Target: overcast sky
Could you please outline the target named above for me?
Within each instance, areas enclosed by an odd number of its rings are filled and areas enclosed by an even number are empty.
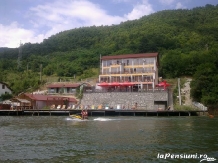
[[[199,6],[204,6],[208,4],[218,5],[218,0],[0,0],[0,47],[19,47],[20,42],[25,43],[29,42],[34,43],[38,42],[39,43],[43,41],[43,39],[62,31],[79,27],[97,25],[95,26],[104,25],[118,24],[123,21],[138,19],[143,16],[159,11],[169,9],[180,9],[178,8],[189,9]]]

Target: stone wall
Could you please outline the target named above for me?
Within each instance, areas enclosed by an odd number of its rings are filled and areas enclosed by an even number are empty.
[[[96,93],[85,93],[83,94],[83,98],[81,101],[81,105],[86,106],[93,107],[94,105],[96,109],[99,105],[102,105],[104,109],[107,106],[111,108],[112,106],[114,109],[118,108],[123,109],[121,108],[130,109],[137,103],[137,109],[150,110],[156,110],[159,108],[165,109],[165,108],[168,103],[168,94],[167,90],[162,92],[116,92]]]

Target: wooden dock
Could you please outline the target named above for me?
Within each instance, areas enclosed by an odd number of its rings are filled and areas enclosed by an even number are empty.
[[[207,111],[162,111],[144,110],[88,110],[88,115],[91,116],[193,116],[206,115],[207,113]],[[0,116],[68,116],[72,114],[76,114],[81,112],[81,110],[0,110]]]

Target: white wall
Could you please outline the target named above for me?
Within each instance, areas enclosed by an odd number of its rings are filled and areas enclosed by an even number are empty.
[[[43,109],[46,105],[46,101],[36,101],[36,108],[33,109]]]
[[[0,83],[0,96],[3,94],[7,93],[12,94],[11,90],[5,85],[6,84]],[[4,85],[4,89],[3,90],[3,85]]]

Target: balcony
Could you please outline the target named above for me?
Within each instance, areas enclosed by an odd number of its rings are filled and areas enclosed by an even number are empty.
[[[141,63],[142,64],[138,63],[131,64],[123,63],[116,64],[104,65],[102,67],[103,69],[114,68],[116,68],[122,66],[125,68],[137,68],[150,67],[154,67],[154,62],[146,62],[145,64]]]
[[[100,72],[100,75],[117,75],[115,76],[120,75],[145,75],[153,73],[155,73],[155,70],[151,70],[149,71],[140,71],[142,72],[132,71],[133,72],[129,71],[131,72],[127,71],[123,71],[125,72],[120,71],[112,72]]]

